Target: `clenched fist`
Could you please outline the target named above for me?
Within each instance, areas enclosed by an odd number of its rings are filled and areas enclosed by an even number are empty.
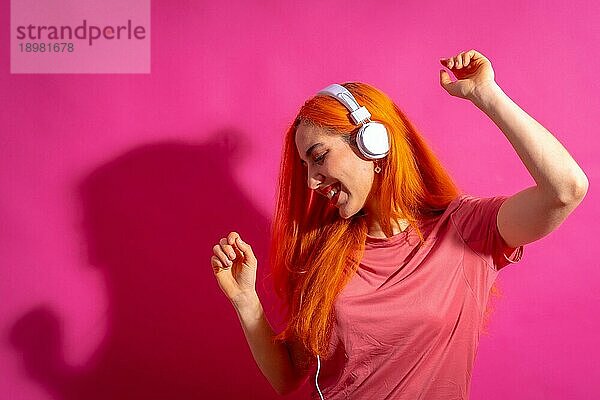
[[[256,290],[255,286],[256,282],[257,260],[250,245],[244,242],[238,233],[232,232],[225,238],[221,238],[218,243],[213,248],[214,255],[211,258],[211,263],[215,276],[220,287],[230,301],[235,305],[241,305],[256,295]]]
[[[491,85],[495,85],[494,76],[494,72],[490,61],[482,54],[474,50],[470,50],[449,58],[440,59],[440,63],[451,71],[457,80],[453,83],[448,72],[444,70],[440,70],[440,84],[447,92],[453,96],[473,100],[477,92]]]

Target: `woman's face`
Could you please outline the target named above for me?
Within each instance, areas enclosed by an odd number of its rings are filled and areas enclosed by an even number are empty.
[[[370,205],[366,204],[374,179],[374,166],[372,161],[368,161],[358,156],[357,150],[353,149],[340,135],[332,135],[323,129],[301,122],[296,129],[295,143],[301,160],[307,171],[307,184],[309,188],[328,198],[330,202],[338,208],[340,216],[345,219],[349,218],[365,207],[370,210]]]

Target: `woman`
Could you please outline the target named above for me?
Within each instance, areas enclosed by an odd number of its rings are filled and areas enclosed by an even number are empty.
[[[426,143],[404,115],[385,94],[361,82],[329,86],[303,105],[285,140],[272,238],[271,266],[276,288],[287,312],[287,328],[276,336],[267,320],[255,290],[257,262],[251,247],[234,231],[214,246],[211,261],[219,286],[235,307],[257,365],[280,395],[294,391],[314,372],[314,398],[467,399],[479,335],[485,322],[487,301],[499,269],[522,258],[523,246],[554,231],[581,202],[589,186],[585,174],[560,143],[549,132],[510,100],[495,83],[491,62],[479,52],[472,50],[439,61],[458,78],[453,82],[445,69],[440,71],[440,84],[450,95],[470,100],[503,131],[537,184],[511,196],[480,198],[461,194]]]

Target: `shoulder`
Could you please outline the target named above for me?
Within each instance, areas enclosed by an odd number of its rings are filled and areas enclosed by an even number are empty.
[[[481,197],[468,194],[462,194],[455,199],[451,204],[450,216],[453,224],[466,241],[479,240],[483,237],[487,236],[489,232],[495,230],[497,225],[497,215],[500,207],[509,196],[502,195],[490,197]]]

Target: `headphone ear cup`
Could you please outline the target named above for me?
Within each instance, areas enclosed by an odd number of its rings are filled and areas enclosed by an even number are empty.
[[[368,159],[377,159],[384,158],[389,153],[389,139],[387,130],[383,124],[376,122],[369,122],[360,128],[356,136],[356,141],[359,151]]]

